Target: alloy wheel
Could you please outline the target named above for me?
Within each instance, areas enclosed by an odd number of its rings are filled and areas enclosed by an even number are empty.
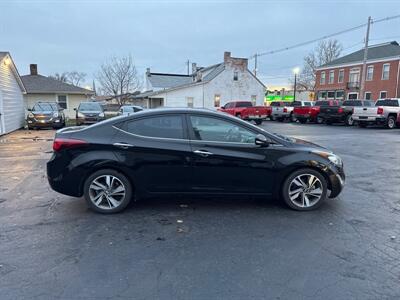
[[[350,115],[347,120],[347,125],[352,126],[354,123],[354,121],[351,115]]]
[[[114,209],[120,206],[124,199],[126,194],[126,189],[124,185],[121,180],[116,177],[112,175],[101,175],[92,181],[89,187],[89,196],[91,201],[96,207],[107,210],[108,209]]]
[[[302,208],[312,207],[320,201],[323,194],[323,186],[319,178],[314,175],[310,174],[301,174],[294,178],[291,182],[289,186],[288,192],[290,201],[295,205]]]
[[[389,118],[388,121],[388,128],[393,129],[395,126],[395,119],[393,118]]]

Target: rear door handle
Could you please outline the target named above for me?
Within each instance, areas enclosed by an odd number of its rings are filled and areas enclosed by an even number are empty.
[[[213,155],[213,153],[203,150],[196,150],[192,152],[194,152],[194,153],[199,155],[205,157],[212,155]]]
[[[127,149],[133,147],[134,147],[134,145],[126,143],[114,143],[113,146],[123,149]]]

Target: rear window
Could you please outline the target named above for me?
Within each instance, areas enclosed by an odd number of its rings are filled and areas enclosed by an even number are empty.
[[[292,104],[293,108],[294,107],[302,106],[302,103],[299,101],[294,101]]]
[[[178,115],[169,115],[167,116],[157,116],[151,117],[130,121],[125,123],[124,129],[128,132],[133,134],[148,137],[163,138],[184,139],[184,133],[182,117]]]
[[[237,102],[235,107],[252,107],[252,105],[253,107],[252,102],[246,102],[242,101],[244,102]]]
[[[281,102],[274,101],[276,102],[271,102],[270,106],[274,107],[278,107],[283,106],[283,103]]]
[[[362,106],[362,101],[358,100],[351,100],[349,101],[344,101],[343,104],[345,106]]]
[[[328,101],[316,101],[315,106],[319,106],[328,105]]]
[[[376,106],[384,106],[399,107],[399,101],[397,100],[386,99],[382,100],[378,100],[375,105]]]

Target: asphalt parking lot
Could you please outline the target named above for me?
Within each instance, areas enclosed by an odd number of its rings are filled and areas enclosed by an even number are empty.
[[[0,138],[0,299],[284,299],[400,299],[400,130],[347,128],[343,126],[288,124],[265,122],[262,126],[272,131],[309,140],[332,149],[344,159],[347,181],[345,189],[339,198],[327,202],[317,211],[301,213],[287,209],[275,200],[251,199],[188,199],[180,197],[173,198],[151,199],[135,204],[122,214],[112,215],[99,215],[88,210],[83,200],[60,195],[50,190],[45,177],[45,164],[50,156],[53,131],[19,131]]]

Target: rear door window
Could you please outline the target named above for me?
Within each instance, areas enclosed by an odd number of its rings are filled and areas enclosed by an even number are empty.
[[[378,100],[375,105],[376,106],[385,106],[398,107],[399,105],[399,101],[395,100],[387,99],[383,99],[385,100]]]
[[[141,136],[159,138],[184,139],[185,136],[184,131],[184,123],[181,115],[165,115],[163,116],[156,116],[140,119],[130,121],[126,122],[124,126],[124,130],[130,133]]]

